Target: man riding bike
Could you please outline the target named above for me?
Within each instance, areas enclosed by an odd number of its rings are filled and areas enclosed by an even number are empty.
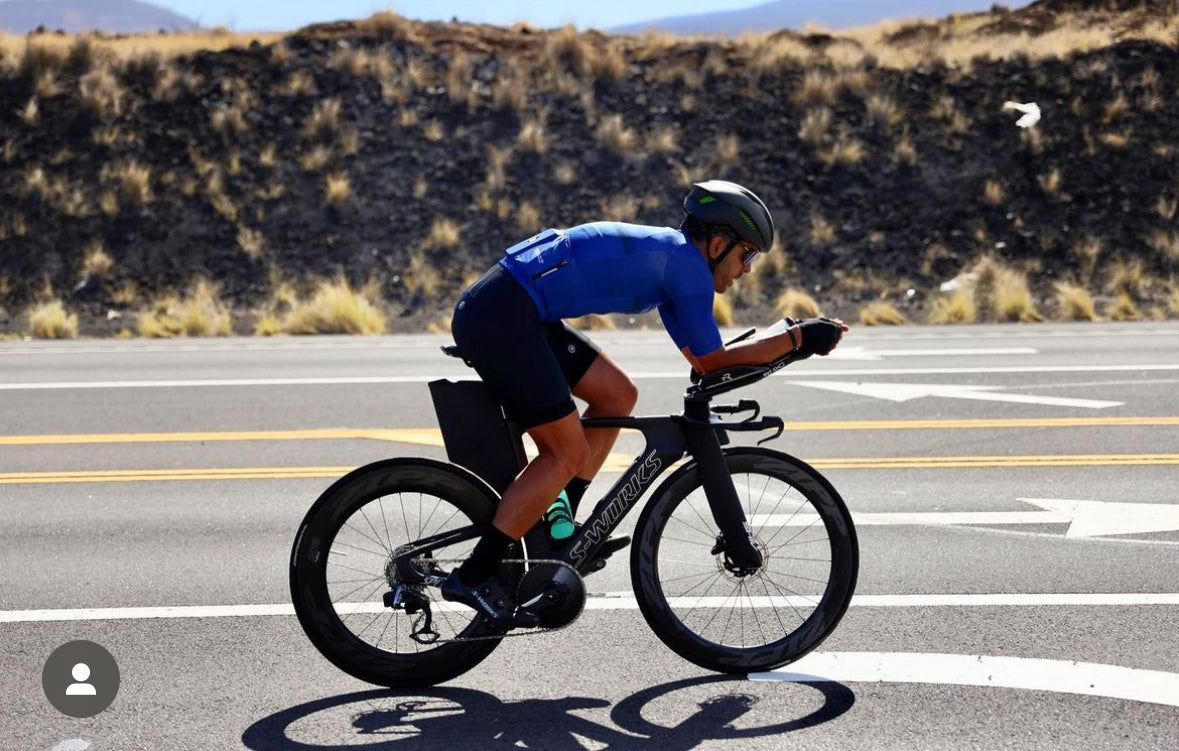
[[[705,373],[736,365],[768,363],[791,352],[827,355],[849,328],[840,320],[808,319],[772,337],[725,346],[713,315],[714,295],[728,289],[774,241],[774,222],[766,205],[752,192],[732,182],[712,180],[695,184],[683,202],[685,216],[678,229],[599,221],[562,230],[548,229],[508,249],[504,257],[460,296],[452,322],[452,333],[465,358],[504,405],[506,413],[534,439],[538,452],[505,491],[493,519],[468,559],[448,577],[442,588],[443,598],[469,605],[500,629],[537,626],[538,616],[520,608],[496,575],[509,547],[526,534],[549,509],[549,521],[569,527],[560,537],[570,537],[578,503],[609,454],[619,430],[583,430],[572,396],[587,402],[586,417],[629,416],[637,400],[637,387],[615,362],[562,320],[590,314],[641,313],[657,307],[667,332],[696,372]]]

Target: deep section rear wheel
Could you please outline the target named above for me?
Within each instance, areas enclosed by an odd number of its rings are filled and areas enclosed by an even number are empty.
[[[395,459],[361,467],[327,489],[309,511],[299,529],[291,556],[290,589],[300,624],[316,648],[335,665],[360,680],[391,687],[432,685],[455,677],[474,667],[499,644],[498,638],[426,645],[409,638],[418,617],[386,607],[381,598],[397,583],[396,567],[391,565],[395,550],[414,540],[473,524],[489,524],[497,501],[494,492],[473,475],[452,465],[425,459]],[[429,599],[434,629],[445,639],[488,636],[494,634],[483,619],[468,609],[443,601],[435,588],[423,586],[417,591]],[[476,542],[471,539],[434,552],[435,559],[465,559]],[[427,558],[421,563],[447,572],[454,564],[431,564]]]
[[[711,513],[696,466],[690,464],[667,481],[644,510],[636,529],[637,544],[632,546],[632,581],[641,611],[656,634],[679,655],[703,667],[721,672],[744,673],[767,670],[792,662],[816,647],[839,623],[853,595],[858,569],[858,543],[850,515],[835,489],[809,465],[779,452],[753,448],[737,448],[726,451],[726,462],[764,564],[754,575],[738,576],[724,567],[724,555],[716,552],[719,531]]]

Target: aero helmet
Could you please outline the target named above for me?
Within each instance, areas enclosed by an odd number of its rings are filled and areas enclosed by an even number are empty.
[[[738,184],[722,180],[711,180],[695,184],[685,199],[683,206],[686,213],[705,225],[721,225],[729,228],[741,239],[756,246],[762,252],[768,252],[773,244],[775,232],[773,219],[765,203],[752,192]]]

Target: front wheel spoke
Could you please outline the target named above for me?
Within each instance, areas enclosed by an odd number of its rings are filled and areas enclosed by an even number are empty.
[[[816,516],[813,520],[785,541],[783,545],[787,544],[796,539],[801,535],[811,529],[816,523],[820,521],[821,517]],[[775,541],[782,530],[788,527],[783,524],[765,544],[767,548]]]
[[[785,597],[788,604],[793,608],[789,598],[794,597],[805,601],[816,608],[821,603],[812,596],[799,593],[779,582],[771,576],[766,575],[762,577],[764,581],[768,581],[778,591],[779,595]]]
[[[704,522],[704,530],[693,524],[686,521],[678,516],[672,516],[668,519],[689,529],[696,532],[706,539],[715,539],[715,534],[708,531],[708,523]],[[705,521],[701,516],[701,522]],[[700,517],[700,515],[697,511],[697,516]]]

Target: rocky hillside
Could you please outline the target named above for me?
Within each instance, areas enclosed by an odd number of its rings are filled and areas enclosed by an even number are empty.
[[[1167,315],[1179,266],[1179,56],[1175,10],[1163,2],[1042,0],[1022,10],[959,15],[934,23],[887,26],[849,37],[783,32],[733,41],[412,22],[393,15],[300,30],[281,41],[173,57],[161,52],[117,57],[104,39],[32,36],[0,57],[0,302],[2,327],[21,329],[21,312],[35,300],[56,297],[83,315],[85,332],[115,331],[103,322],[204,277],[239,311],[274,309],[279,293],[339,275],[378,291],[403,331],[445,319],[460,287],[515,241],[545,225],[564,226],[605,217],[655,224],[676,224],[682,195],[690,181],[720,176],[752,186],[773,208],[786,254],[775,254],[733,297],[739,319],[763,320],[786,287],[798,285],[833,312],[853,317],[869,301],[885,299],[918,321],[941,294],[939,286],[988,256],[1028,274],[1042,314],[1051,316],[1055,281],[1069,281],[1105,300],[1124,292],[1144,314]],[[1018,128],[1003,102],[1038,103],[1043,117],[1033,128]]]

